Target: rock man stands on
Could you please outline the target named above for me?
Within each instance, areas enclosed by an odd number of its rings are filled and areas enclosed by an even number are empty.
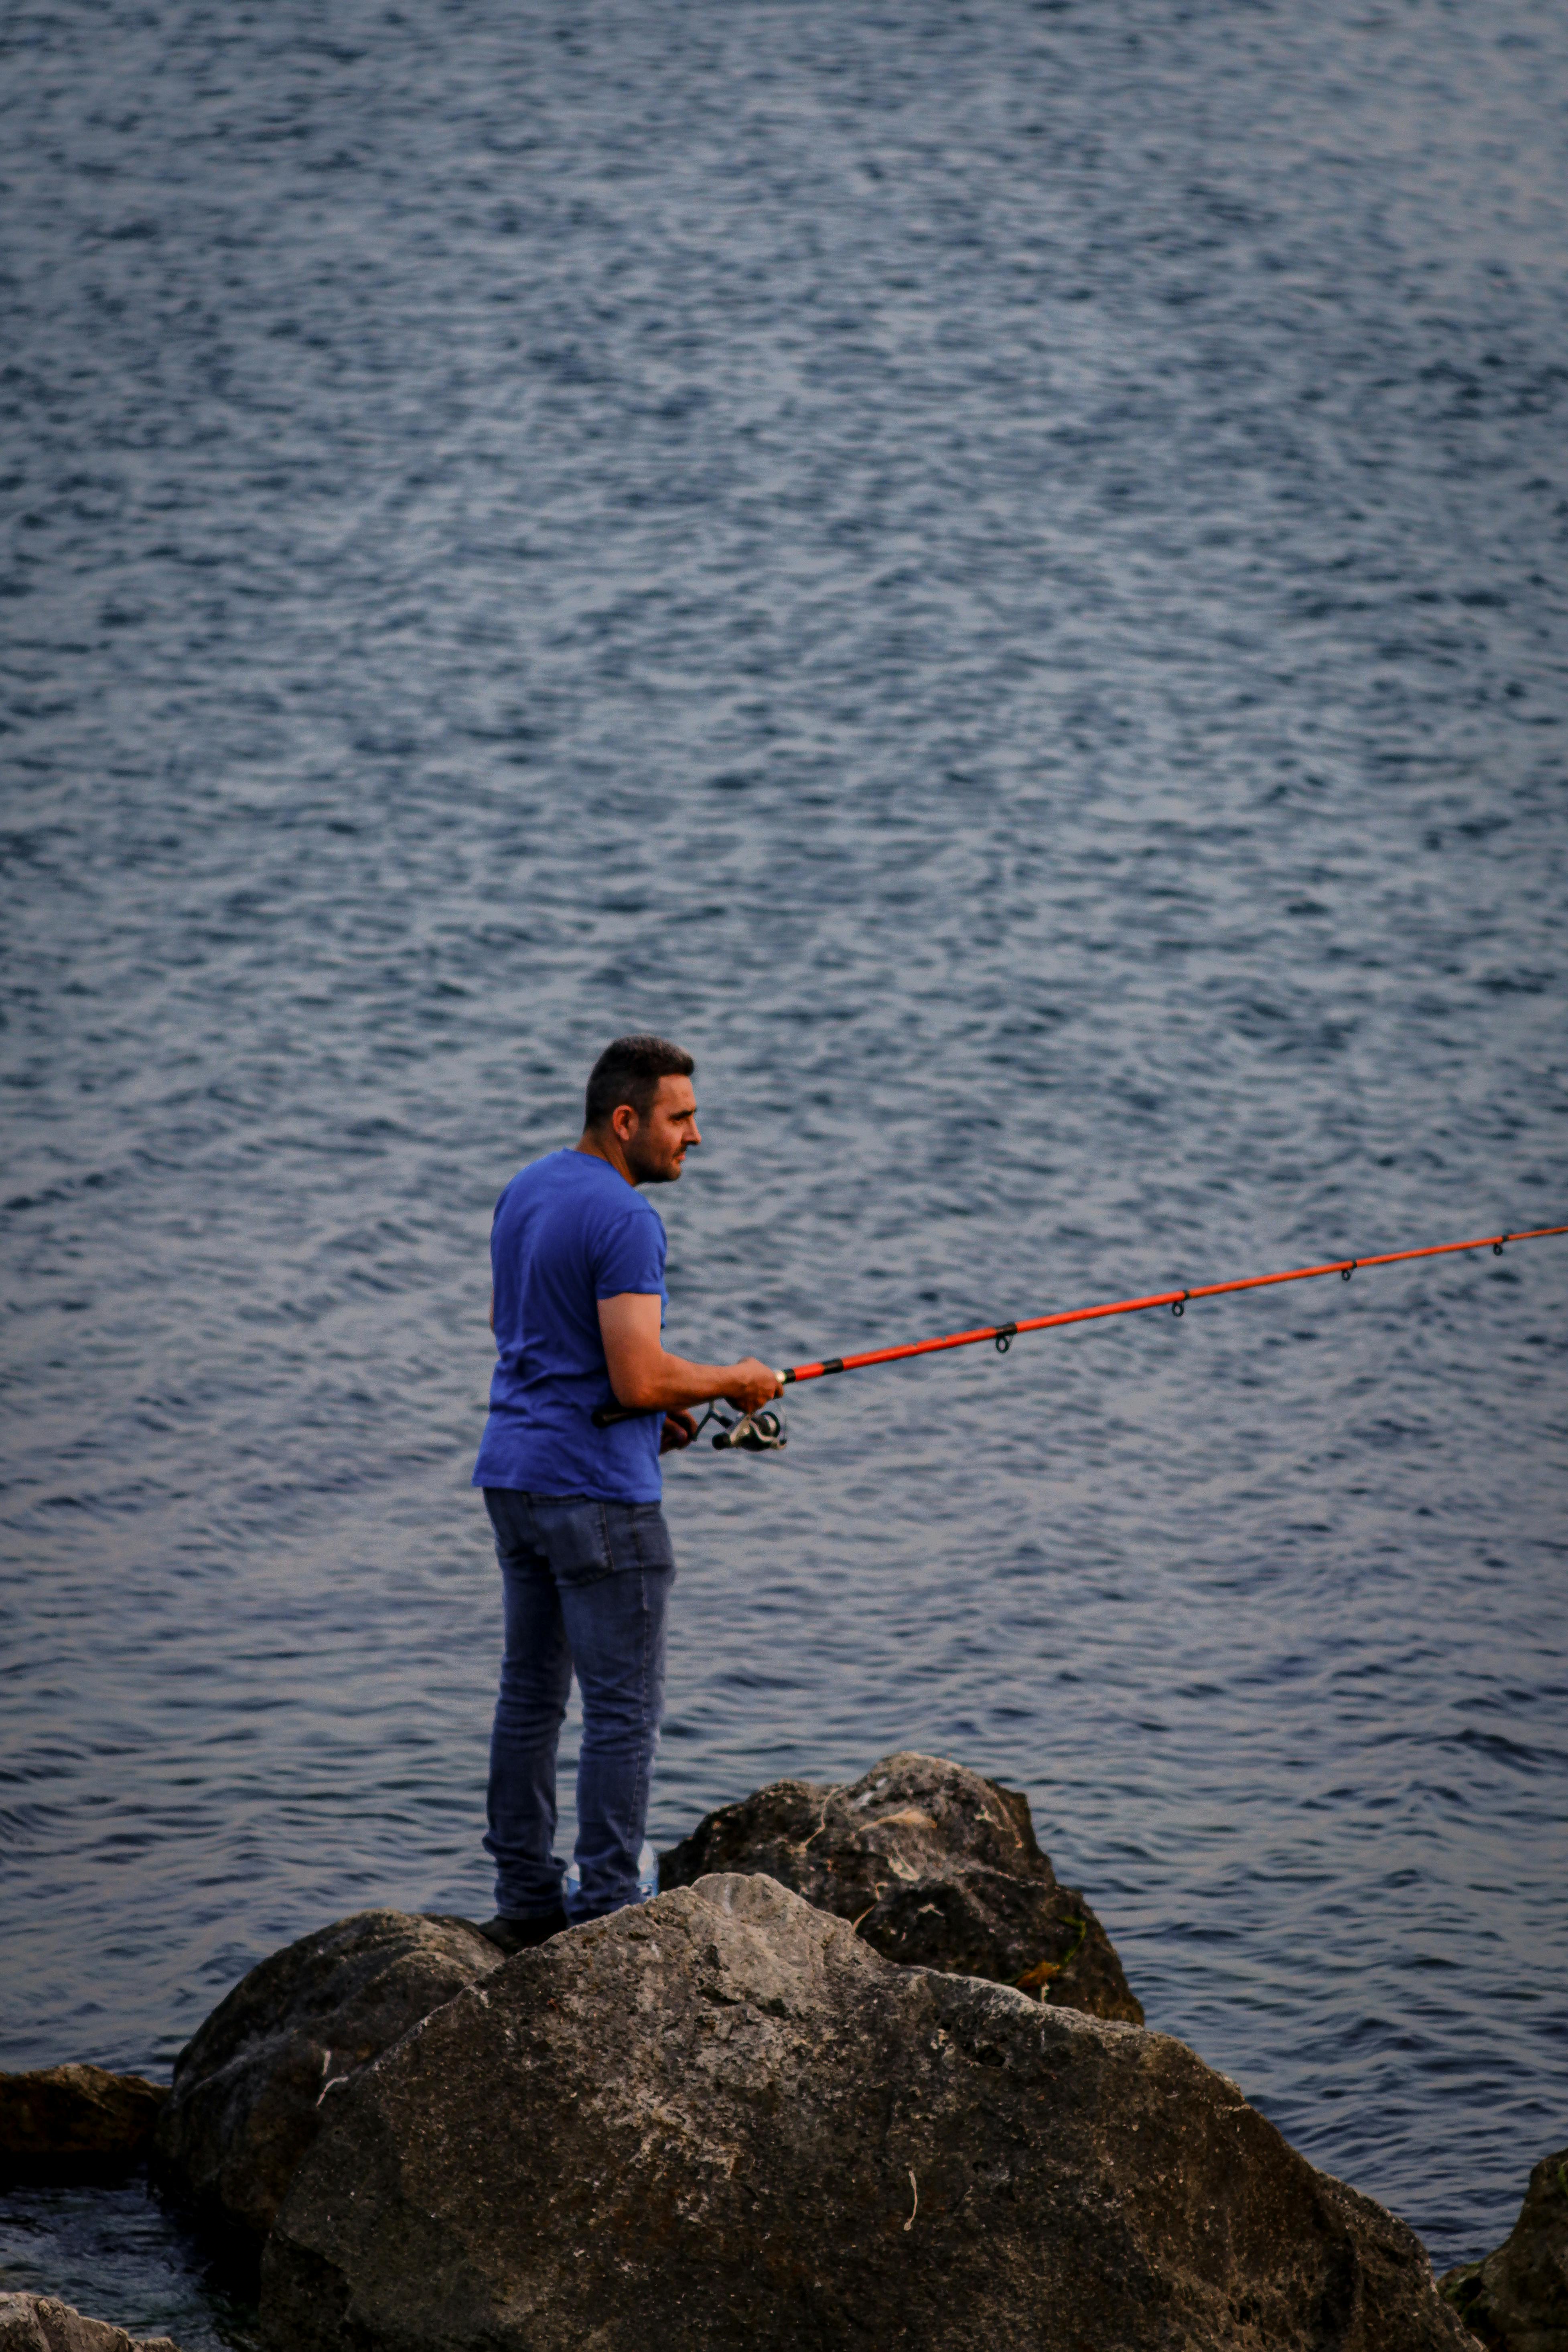
[[[525,1167],[502,1192],[493,1220],[491,1324],[498,1345],[489,1417],[474,1475],[492,1522],[503,1584],[504,1655],[491,1742],[486,1846],[495,1861],[497,1915],[484,1931],[509,1952],[539,1944],[568,1925],[554,1843],[556,1751],[574,1669],[584,1710],[577,1782],[579,1889],[572,1919],[600,1917],[635,1901],[665,1682],[665,1625],[675,1561],[661,1507],[660,1454],[690,1444],[696,1428],[687,1406],[720,1399],[751,1412],[782,1391],[778,1374],[752,1357],[723,1367],[688,1362],[662,1347],[666,1233],[637,1187],[678,1180],[687,1150],[700,1144],[690,1055],[656,1036],[628,1036],[605,1048],[589,1077],[582,1139]],[[593,1413],[615,1403],[637,1415],[600,1430]]]

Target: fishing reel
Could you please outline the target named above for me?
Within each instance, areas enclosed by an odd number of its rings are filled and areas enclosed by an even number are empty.
[[[717,1425],[711,1443],[715,1448],[759,1453],[782,1450],[788,1442],[782,1415],[767,1407],[730,1418],[715,1403],[710,1403],[692,1432],[691,1443],[711,1423]],[[612,1404],[596,1409],[591,1416],[595,1428],[606,1428],[641,1416],[633,1410]]]
[[[716,1449],[736,1449],[757,1453],[783,1449],[788,1442],[782,1416],[771,1409],[762,1408],[733,1420],[727,1420],[711,1407],[699,1429],[711,1420],[718,1423],[718,1430],[710,1442]]]

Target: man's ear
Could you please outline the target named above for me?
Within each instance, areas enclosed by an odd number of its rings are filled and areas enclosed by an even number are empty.
[[[611,1118],[612,1129],[623,1147],[631,1140],[637,1132],[640,1124],[635,1108],[627,1104],[616,1105],[612,1112]]]

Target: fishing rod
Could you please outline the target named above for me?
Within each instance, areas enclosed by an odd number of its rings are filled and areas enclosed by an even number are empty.
[[[1190,1301],[1335,1275],[1347,1282],[1360,1270],[1489,1247],[1500,1258],[1510,1245],[1568,1234],[1568,1223],[1519,1232],[1510,1232],[1247,1276],[1079,1307],[783,1369],[778,1378],[789,1386],[845,1372],[992,1341],[999,1353],[1006,1353],[1017,1335],[1166,1307],[1179,1318]],[[711,1406],[698,1429],[717,1419],[721,1431],[712,1440],[714,1446],[754,1451],[776,1450],[787,1443],[780,1416],[765,1409],[728,1422]],[[593,1422],[600,1428],[641,1416],[632,1409],[611,1405],[593,1413]]]

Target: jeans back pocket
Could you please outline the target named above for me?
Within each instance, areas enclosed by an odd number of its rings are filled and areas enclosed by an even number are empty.
[[[533,1515],[538,1538],[558,1584],[586,1585],[614,1573],[618,1563],[614,1557],[608,1515],[611,1506],[590,1497],[533,1498]]]

